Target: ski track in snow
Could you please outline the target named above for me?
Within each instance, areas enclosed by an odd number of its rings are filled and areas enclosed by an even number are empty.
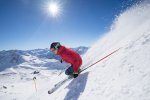
[[[1,82],[5,80],[5,84],[7,85],[8,89],[0,88],[0,96],[1,100],[150,100],[150,40],[150,1],[146,0],[148,1],[143,2],[128,9],[119,15],[114,22],[111,30],[91,47],[86,53],[83,57],[83,67],[90,65],[111,52],[121,47],[121,49],[117,52],[99,63],[88,69],[84,72],[77,78],[69,81],[52,94],[51,95],[47,94],[48,90],[53,87],[53,85],[66,77],[63,72],[58,78],[58,71],[44,69],[40,74],[36,75],[37,79],[37,92],[35,92],[33,81],[33,75],[28,74],[34,70],[25,69],[20,73],[22,70],[22,68],[16,68],[12,70],[6,70],[7,73],[3,72],[0,75],[0,82]],[[21,82],[20,78],[23,78]],[[0,83],[0,87],[1,85],[2,87],[2,83]],[[15,80],[12,79],[15,78]]]

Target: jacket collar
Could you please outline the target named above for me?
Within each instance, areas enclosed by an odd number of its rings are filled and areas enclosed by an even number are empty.
[[[58,53],[56,54],[61,55],[64,51],[65,47],[64,46],[60,46],[59,50],[58,48]]]

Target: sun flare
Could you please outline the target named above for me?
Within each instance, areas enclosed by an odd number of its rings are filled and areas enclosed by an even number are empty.
[[[51,15],[54,17],[58,16],[60,13],[60,5],[56,3],[51,3],[48,5],[48,9]]]

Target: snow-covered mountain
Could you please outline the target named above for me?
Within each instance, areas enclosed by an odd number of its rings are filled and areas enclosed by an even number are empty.
[[[58,56],[51,52],[50,51],[49,49],[36,49],[32,50],[25,50],[27,51],[19,50],[12,50],[4,51],[0,51],[0,71],[2,71],[6,69],[7,68],[8,68],[19,65],[20,64],[27,62],[31,64],[34,64],[35,65],[36,63],[38,68],[39,66],[38,64],[40,63],[37,64],[37,59],[39,63],[40,61],[41,62],[48,59],[54,59],[58,60],[60,59],[59,56]],[[88,47],[86,47],[80,46],[82,47],[72,48],[72,49],[79,53],[81,55],[83,55],[88,49]]]
[[[54,84],[60,81],[66,77],[64,73],[59,75],[60,71],[54,66],[53,70],[47,68],[46,60],[35,61],[36,63],[40,63],[44,67],[36,67],[30,62],[20,64],[18,67],[14,68],[14,67],[4,71],[0,72],[0,99],[3,100],[150,100],[150,39],[150,2],[149,0],[137,4],[123,12],[115,19],[111,30],[91,47],[83,56],[83,63],[82,68],[90,65],[97,61],[108,54],[120,48],[117,52],[111,55],[95,65],[80,74],[80,76],[75,79],[69,81],[52,94],[50,95],[46,92],[51,88],[55,85]],[[63,66],[60,64],[54,59],[50,59],[54,65]],[[40,70],[40,74],[30,74],[35,70]],[[32,79],[35,75],[37,79],[34,81]],[[36,81],[36,87],[34,86]]]

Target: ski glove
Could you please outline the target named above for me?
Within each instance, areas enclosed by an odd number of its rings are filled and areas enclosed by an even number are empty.
[[[60,62],[63,63],[63,60],[61,58]]]
[[[78,73],[73,73],[73,77],[75,78],[78,77]]]

